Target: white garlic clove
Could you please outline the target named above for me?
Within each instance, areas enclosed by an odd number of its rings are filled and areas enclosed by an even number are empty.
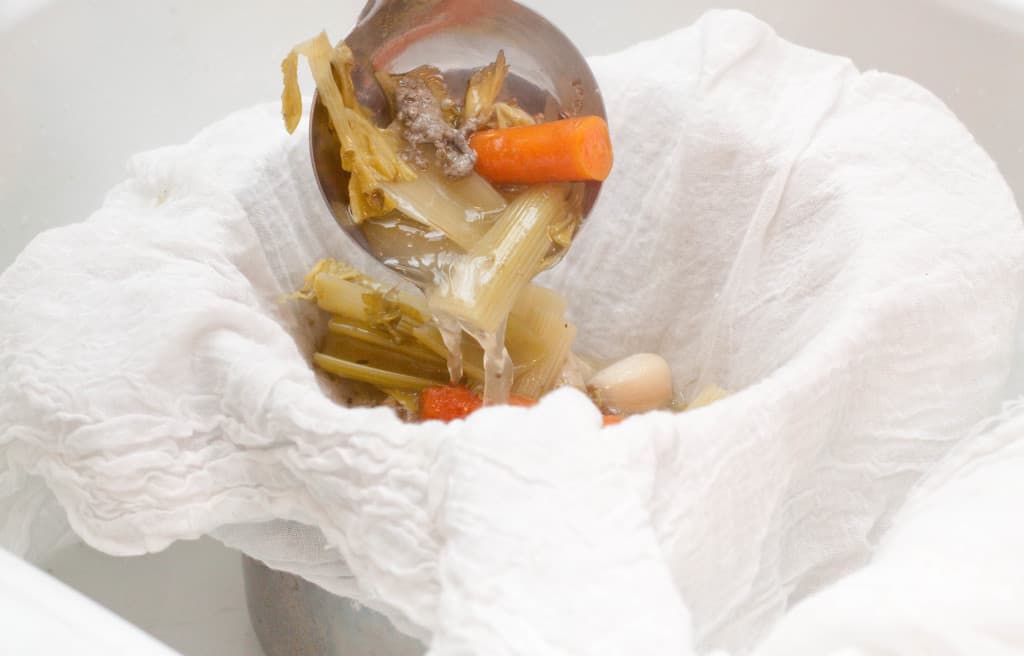
[[[670,367],[663,357],[655,354],[643,353],[627,357],[612,364],[593,375],[587,383],[588,388],[602,410],[616,414],[634,414],[669,407],[673,398],[672,379]]]

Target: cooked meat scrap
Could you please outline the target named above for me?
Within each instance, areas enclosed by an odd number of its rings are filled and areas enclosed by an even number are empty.
[[[467,176],[472,172],[476,161],[476,154],[469,145],[468,132],[453,127],[446,121],[439,101],[422,80],[412,76],[405,76],[398,79],[395,89],[396,118],[399,122],[402,136],[413,148],[405,156],[419,166],[424,166],[423,157],[417,150],[417,146],[425,144],[434,146],[438,165],[447,176],[455,178]]]

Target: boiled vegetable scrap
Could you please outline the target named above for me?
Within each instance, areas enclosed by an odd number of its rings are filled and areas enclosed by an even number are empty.
[[[373,72],[388,107],[386,126],[359,102],[352,76],[355,65],[353,53],[343,42],[333,45],[323,33],[294,47],[282,64],[284,79],[282,106],[286,128],[293,132],[301,122],[302,102],[297,73],[299,56],[307,58],[321,101],[340,144],[337,164],[349,174],[350,219],[362,232],[370,249],[379,259],[420,288],[387,286],[336,260],[317,262],[294,297],[312,301],[329,314],[328,331],[312,361],[324,372],[378,389],[413,418],[448,420],[464,418],[486,404],[530,405],[556,387],[572,385],[590,394],[610,425],[628,414],[686,406],[675,396],[668,364],[656,354],[639,354],[604,367],[572,353],[577,328],[566,318],[567,300],[555,291],[531,284],[537,274],[558,262],[571,244],[583,216],[584,184],[603,180],[611,173],[613,158],[607,123],[598,116],[547,117],[529,112],[505,92],[511,68],[503,52],[470,76],[463,94],[455,96],[444,71],[426,64],[405,73]],[[721,398],[721,390],[706,391],[691,401],[691,408]]]

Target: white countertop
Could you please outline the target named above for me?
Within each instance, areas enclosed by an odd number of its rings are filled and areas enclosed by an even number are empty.
[[[84,545],[71,546],[45,564],[44,570],[95,600],[167,645],[187,656],[258,656],[262,652],[249,622],[245,599],[240,556],[210,538],[197,541],[178,543],[162,553],[141,557],[121,558],[104,555]]]

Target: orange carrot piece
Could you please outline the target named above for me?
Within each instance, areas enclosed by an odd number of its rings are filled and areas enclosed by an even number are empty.
[[[586,116],[561,120],[530,126],[523,126],[481,131],[472,136],[471,145],[477,155],[476,172],[495,184],[519,184],[603,180],[609,175],[613,161],[612,149],[607,124],[601,117]]]
[[[458,385],[428,387],[421,392],[421,420],[439,420],[447,422],[452,420],[465,418],[483,406],[482,399],[468,388]],[[509,397],[508,406],[531,407],[537,404],[537,400],[515,395]],[[610,415],[603,415],[603,425],[608,426],[620,423],[624,417]]]
[[[464,418],[483,405],[482,399],[466,387],[454,385],[425,388],[421,393],[420,405],[421,413],[421,419],[426,420],[435,419],[445,421]]]
[[[428,387],[421,392],[421,420],[437,419],[444,421],[449,421],[466,417],[483,406],[482,399],[468,388],[458,385]],[[509,406],[531,407],[536,404],[536,400],[512,394],[508,401]]]

